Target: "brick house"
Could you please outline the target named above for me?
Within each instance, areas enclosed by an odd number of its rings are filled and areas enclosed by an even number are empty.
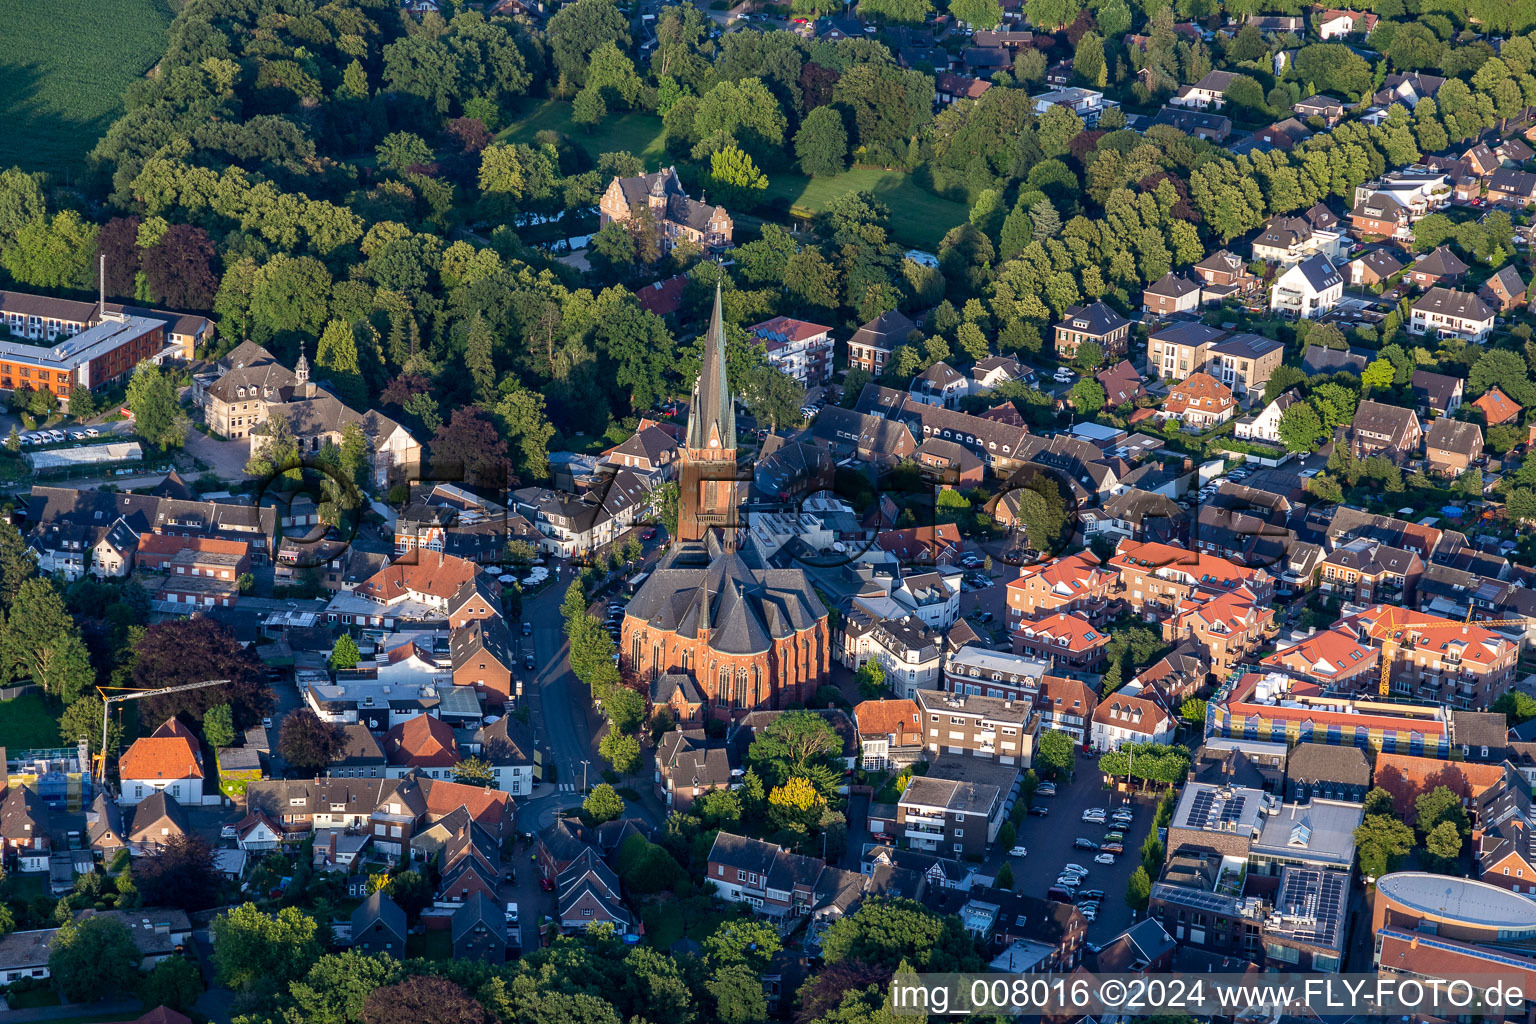
[[[1379,674],[1379,650],[1359,642],[1354,633],[1347,629],[1334,628],[1317,632],[1295,643],[1281,647],[1260,661],[1262,670],[1282,672],[1295,678],[1312,681],[1323,687],[1351,691],[1377,678]]]
[[[456,686],[472,686],[485,703],[492,706],[504,705],[514,696],[513,674],[517,653],[512,634],[499,616],[472,621],[450,632],[450,641],[453,681]]]
[[[1480,458],[1483,450],[1483,436],[1478,424],[1441,417],[1432,422],[1425,436],[1426,461],[1430,471],[1451,477],[1456,477],[1469,468]]]
[[[1117,573],[1100,565],[1090,552],[1080,552],[1022,567],[1019,576],[1007,583],[1006,596],[1010,629],[1017,628],[1020,619],[1035,619],[1062,612],[1074,612],[1093,622],[1101,621],[1109,611],[1119,581]]]
[[[1162,632],[1165,641],[1193,640],[1199,647],[1212,671],[1218,678],[1223,677],[1251,652],[1270,639],[1275,633],[1274,609],[1267,604],[1260,605],[1244,590],[1219,595],[1205,600],[1188,600],[1181,602],[1175,616],[1164,620]]]
[[[1377,455],[1383,455],[1399,464],[1418,451],[1422,437],[1419,421],[1412,410],[1363,399],[1359,404],[1348,431],[1348,438],[1354,457],[1362,459]]]
[[[1067,360],[1074,358],[1080,345],[1091,340],[1099,344],[1106,358],[1117,359],[1126,356],[1130,322],[1100,300],[1088,305],[1068,307],[1066,319],[1054,326],[1055,352],[1058,359]]]
[[[688,240],[704,250],[720,249],[731,245],[733,222],[723,207],[711,206],[688,197],[674,167],[653,173],[630,178],[614,177],[601,197],[599,207],[601,224],[630,222],[641,208],[647,209],[655,222],[659,244],[665,253],[681,240]]]
[[[1411,265],[1405,279],[1416,286],[1426,289],[1436,286],[1452,287],[1463,281],[1469,268],[1445,245],[1441,245]]]

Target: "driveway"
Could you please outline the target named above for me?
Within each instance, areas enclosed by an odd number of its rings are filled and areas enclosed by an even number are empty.
[[[222,480],[232,483],[246,479],[245,466],[250,456],[249,442],[244,439],[220,441],[195,429],[188,429],[184,450],[209,468],[205,471],[214,473]]]
[[[1088,941],[1100,945],[1133,922],[1132,912],[1124,899],[1128,879],[1140,862],[1139,850],[1152,824],[1156,802],[1151,796],[1131,800],[1135,818],[1126,832],[1125,853],[1118,855],[1114,865],[1095,864],[1093,851],[1075,849],[1072,844],[1079,837],[1100,843],[1109,827],[1081,822],[1082,811],[1097,806],[1112,811],[1125,798],[1106,789],[1097,767],[1097,755],[1079,755],[1075,780],[1059,784],[1057,797],[1036,797],[1034,803],[1048,809],[1047,817],[1027,816],[1018,830],[1017,842],[1029,851],[1026,858],[1012,858],[1015,890],[1043,898],[1067,862],[1089,868],[1088,880],[1079,888],[1103,890],[1104,894],[1097,919],[1088,925]],[[995,873],[1007,851],[997,845],[988,861],[989,870]]]

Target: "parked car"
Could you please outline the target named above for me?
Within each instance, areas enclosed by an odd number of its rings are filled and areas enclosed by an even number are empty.
[[[100,430],[96,428],[87,428],[84,432],[89,437],[94,438],[100,436]]]
[[[532,632],[532,628],[531,623],[525,621],[522,625],[522,636],[531,636]]]
[[[1101,853],[1118,854],[1124,852],[1124,847],[1122,842],[1118,841],[1111,841],[1103,844],[1101,847]]]
[[[224,824],[220,830],[220,839],[233,839],[237,838],[237,830],[235,824]]]
[[[525,669],[532,670],[536,668],[536,661],[534,653],[530,651],[525,654],[524,661]]]
[[[1032,806],[1028,809],[1028,815],[1043,817],[1048,815],[1048,808],[1040,805]]]
[[[1087,868],[1075,863],[1069,863],[1064,866],[1063,871],[1079,875],[1086,876],[1089,872]]]
[[[540,878],[539,883],[540,889],[545,892],[553,892],[555,888],[555,884],[554,880],[546,877],[547,878]]]
[[[1103,899],[1106,893],[1103,890],[1093,889],[1095,890],[1082,890],[1080,896],[1086,901],[1097,902]]]
[[[519,920],[519,905],[515,902],[506,902],[505,920],[509,924],[517,924]]]
[[[1046,782],[1040,784],[1035,791],[1037,795],[1048,797],[1054,797],[1057,792],[1057,788],[1055,784],[1050,782]]]
[[[1011,848],[1008,855],[1011,857],[1023,857],[1027,856],[1027,849],[1021,845],[1016,845]]]
[[[1099,845],[1091,840],[1079,836],[1074,842],[1074,848],[1084,850],[1097,852],[1099,849]]]

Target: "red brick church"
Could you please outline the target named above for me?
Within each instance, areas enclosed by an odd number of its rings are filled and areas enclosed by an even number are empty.
[[[731,718],[753,710],[782,709],[806,702],[826,678],[830,664],[829,616],[803,570],[765,568],[751,551],[738,551],[743,474],[737,467],[735,411],[726,376],[725,341],[718,288],[700,374],[694,389],[681,457],[678,530],[670,551],[627,606],[619,647],[624,671],[650,684],[653,703],[671,705],[683,719],[702,717]]]

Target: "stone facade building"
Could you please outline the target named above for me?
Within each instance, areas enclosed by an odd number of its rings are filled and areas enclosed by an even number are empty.
[[[723,207],[711,205],[691,198],[685,193],[674,167],[650,174],[631,178],[613,178],[600,200],[599,207],[601,225],[631,221],[641,209],[647,210],[655,223],[660,248],[667,253],[680,241],[686,240],[705,250],[720,249],[731,244],[734,223]]]

